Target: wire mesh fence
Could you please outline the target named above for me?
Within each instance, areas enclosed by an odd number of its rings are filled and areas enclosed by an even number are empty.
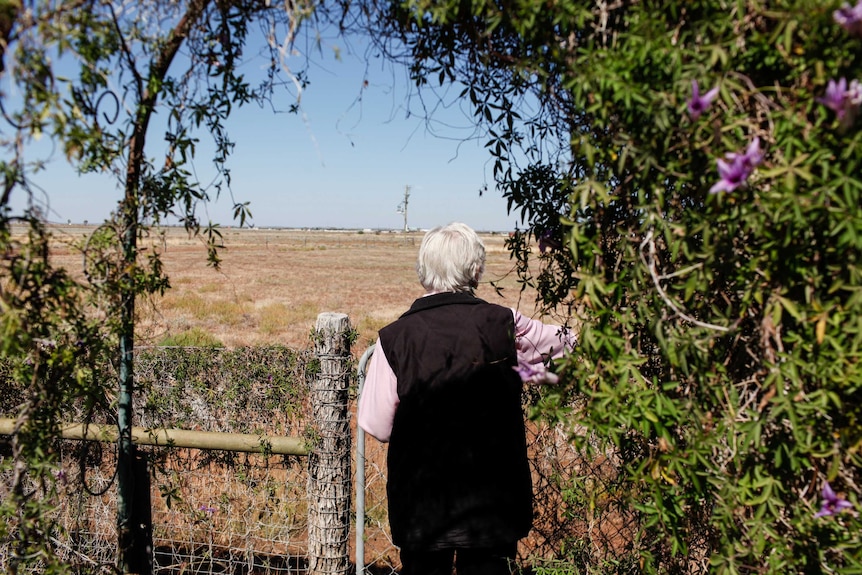
[[[304,457],[268,453],[264,444],[259,452],[250,453],[170,447],[137,447],[150,463],[150,499],[152,507],[154,573],[161,574],[279,574],[307,572],[308,526],[307,462]],[[307,427],[309,382],[320,369],[313,354],[278,348],[254,348],[233,350],[161,348],[143,351],[136,359],[136,423],[144,427],[308,437],[315,433]],[[637,573],[638,517],[628,506],[618,486],[617,463],[611,454],[588,455],[577,448],[564,428],[528,421],[528,438],[535,494],[535,528],[519,547],[520,566],[563,565],[569,573]],[[50,534],[55,552],[78,573],[111,573],[116,560],[116,445],[109,443],[62,441],[57,446],[62,463],[58,478],[57,532]],[[400,570],[399,555],[389,533],[386,500],[386,446],[371,438],[365,443],[363,564],[370,575],[390,575]],[[0,546],[0,569],[5,569],[10,545]],[[100,423],[113,423],[105,413]],[[352,545],[347,552],[356,557]]]
[[[135,500],[132,505],[152,504],[154,573],[226,573],[273,574],[302,572],[307,562],[307,502],[305,457],[268,453],[264,443],[257,454],[173,447],[136,447],[149,463],[149,501]],[[142,427],[281,436],[305,436],[308,380],[316,372],[313,354],[281,348],[243,348],[232,350],[209,348],[159,348],[141,350],[136,357],[135,423]],[[55,532],[50,534],[55,554],[77,572],[113,572],[117,550],[116,443],[60,440],[56,445],[59,463]],[[115,424],[109,410],[89,414],[89,423]],[[0,547],[0,568],[6,569],[13,540]],[[38,496],[39,484],[27,486]]]
[[[532,532],[519,544],[518,563],[524,570],[554,564],[564,573],[622,573],[633,567],[632,572],[637,572],[636,533],[638,518],[627,506],[619,489],[616,463],[607,456],[587,456],[576,447],[562,428],[530,422],[528,426],[528,445],[533,478],[534,504],[534,522]],[[371,438],[365,444],[365,480],[364,561],[366,571],[372,575],[390,575],[398,572],[400,565],[397,547],[393,545],[388,527],[385,466],[386,446]]]
[[[528,421],[526,425],[529,458],[532,474],[534,498],[534,524],[529,536],[519,543],[518,564],[525,571],[553,567],[555,573],[638,573],[637,533],[640,518],[631,508],[618,471],[619,462],[610,454],[583,448],[584,442],[572,442],[572,433],[578,433],[577,425],[553,425],[540,421]],[[357,525],[358,537],[362,539],[363,557],[357,557],[357,565],[370,575],[392,575],[400,569],[399,555],[389,533],[386,494],[386,446],[362,433],[357,450],[357,459],[364,463],[364,479],[356,485],[364,487],[362,525]],[[539,389],[527,387],[523,397],[525,410],[538,399]],[[366,363],[374,347],[365,352],[359,363],[358,383],[361,394]]]
[[[151,449],[154,556],[158,572],[207,573],[221,572],[288,573],[304,567],[307,528],[306,465],[304,458],[267,454],[263,446],[260,454],[188,449]],[[314,357],[282,348],[244,348],[237,350],[199,350],[193,354],[184,349],[147,350],[136,363],[136,377],[150,393],[141,397],[142,426],[167,427],[207,431],[301,437],[305,432],[309,367]]]
[[[212,453],[204,450],[148,447],[138,449],[151,463],[151,488],[149,502],[152,506],[154,572],[159,574],[184,573],[245,573],[276,574],[303,572],[306,558],[306,519],[305,464],[296,457],[268,456],[260,454],[235,454],[229,457],[212,457]],[[86,572],[110,572],[116,560],[117,544],[116,522],[117,506],[114,471],[116,467],[115,446],[89,442],[65,441],[63,447],[63,485],[58,512],[58,530],[54,542],[58,555],[69,565]]]

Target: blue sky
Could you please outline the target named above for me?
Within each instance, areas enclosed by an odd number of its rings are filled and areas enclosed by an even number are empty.
[[[404,196],[405,186],[411,186],[407,226],[422,229],[460,220],[480,230],[508,231],[516,228],[517,216],[507,214],[505,202],[493,186],[490,158],[481,140],[464,140],[473,132],[468,117],[455,100],[457,89],[450,90],[452,105],[431,115],[436,136],[429,133],[425,118],[407,113],[406,106],[418,107],[415,99],[408,105],[409,82],[401,71],[375,61],[368,65],[368,85],[363,88],[366,65],[360,58],[346,53],[339,61],[326,52],[313,57],[316,63],[309,72],[310,83],[301,98],[302,114],[276,113],[253,104],[234,111],[227,126],[236,147],[228,163],[232,176],[232,187],[236,201],[249,201],[254,226],[403,229],[404,217],[396,211]],[[48,171],[36,176],[33,181],[46,191],[50,202],[49,219],[60,222],[101,222],[114,207],[121,194],[112,178],[99,176],[79,177],[63,164],[62,154],[57,154]],[[201,219],[232,225],[232,202],[224,198],[211,203]],[[197,155],[198,177],[207,181],[208,156],[203,148]],[[294,100],[283,91],[274,103],[285,111]],[[250,61],[243,72],[253,77],[261,62]],[[152,146],[161,133],[151,130],[149,151],[160,148]],[[490,187],[481,197],[478,191],[486,184]],[[292,61],[299,66],[301,55]]]

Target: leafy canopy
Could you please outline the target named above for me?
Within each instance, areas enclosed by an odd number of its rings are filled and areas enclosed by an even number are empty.
[[[860,252],[862,232],[859,64],[862,50],[858,7],[794,0],[583,2],[413,0],[405,5],[381,5],[384,50],[403,44],[418,86],[460,82],[486,132],[497,184],[526,225],[510,244],[523,281],[539,288],[541,302],[582,323],[579,346],[561,367],[567,387],[547,391],[537,412],[570,425],[583,454],[612,455],[620,464],[612,492],[594,493],[592,506],[605,501],[606,519],[633,518],[632,531],[605,555],[595,545],[572,543],[572,562],[588,572],[621,572],[635,567],[648,572],[856,572],[862,563],[859,518],[859,448],[862,444]],[[838,513],[819,513],[830,485],[841,504]],[[575,478],[571,492],[590,492],[597,478]]]

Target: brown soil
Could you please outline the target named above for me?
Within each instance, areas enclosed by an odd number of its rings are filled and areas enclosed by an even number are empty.
[[[164,240],[157,242],[171,286],[164,296],[139,302],[139,345],[163,343],[165,337],[199,329],[227,346],[258,345],[282,345],[294,348],[306,348],[318,315],[323,312],[345,312],[360,336],[355,347],[360,352],[376,339],[376,331],[399,316],[422,292],[415,275],[415,260],[422,232],[405,233],[231,228],[223,230],[224,249],[220,252],[222,263],[218,270],[208,266],[202,241],[177,228],[167,228]],[[502,234],[486,234],[487,263],[484,281],[477,293],[483,299],[515,308],[528,315],[534,315],[534,291],[521,293]],[[83,257],[73,244],[80,243],[94,229],[81,226],[59,226],[54,229],[56,240],[52,253],[55,263],[79,273]],[[504,287],[501,297],[490,284],[492,280]]]

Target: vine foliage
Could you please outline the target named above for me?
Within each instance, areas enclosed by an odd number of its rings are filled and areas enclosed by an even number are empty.
[[[128,509],[134,451],[131,439],[136,307],[139,301],[170,288],[160,257],[159,225],[178,221],[194,236],[202,238],[211,264],[219,265],[220,232],[218,225],[200,221],[199,206],[225,193],[232,197],[227,160],[233,147],[225,124],[233,109],[251,102],[266,103],[280,82],[281,67],[275,37],[292,39],[298,24],[295,13],[257,1],[228,2],[201,0],[129,3],[80,0],[53,2],[11,0],[0,3],[0,75],[10,90],[0,96],[1,193],[0,198],[0,327],[3,337],[0,360],[12,373],[15,384],[2,391],[4,414],[16,417],[10,457],[4,457],[1,537],[17,540],[8,564],[13,573],[36,566],[45,572],[64,570],[51,556],[52,508],[57,474],[52,442],[61,419],[79,416],[86,422],[98,417],[117,423],[120,430],[117,477],[119,492],[117,569],[133,571]],[[83,278],[74,278],[51,263],[50,194],[60,191],[38,189],[34,177],[57,155],[80,172],[114,177],[120,192],[115,212],[80,244],[85,266]],[[243,52],[256,23],[267,36],[260,45],[270,67],[253,84],[242,75]],[[194,164],[202,132],[212,139],[214,178],[200,181]],[[234,200],[234,215],[241,225],[251,216],[247,203]],[[41,139],[54,145],[45,155],[35,143]],[[148,137],[161,131],[161,140]],[[306,10],[297,4],[296,15]]]
[[[566,564],[582,572],[857,572],[862,564],[859,517],[860,479],[860,343],[860,250],[862,239],[860,102],[861,6],[800,1],[539,2],[414,0],[405,4],[378,4],[380,50],[410,62],[417,87],[442,95],[449,84],[462,85],[492,155],[495,182],[525,226],[509,242],[523,284],[536,286],[544,309],[560,311],[581,327],[578,348],[558,366],[566,385],[544,391],[535,414],[569,426],[572,440],[584,453],[618,462],[614,493],[572,498],[625,501],[622,516],[636,516],[638,529],[609,556],[571,554],[570,561],[542,567],[551,573]],[[596,487],[592,477],[575,477],[570,493],[587,494]],[[574,540],[568,549],[590,548]]]

